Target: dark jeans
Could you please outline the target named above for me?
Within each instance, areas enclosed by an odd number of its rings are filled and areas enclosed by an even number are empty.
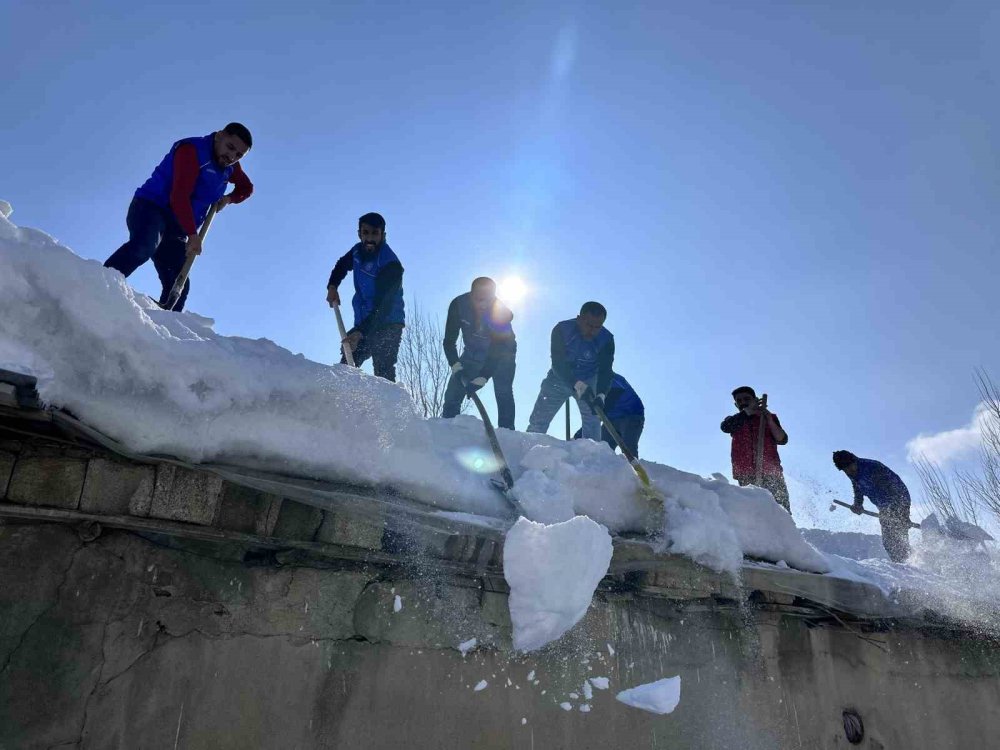
[[[634,456],[638,458],[638,442],[644,427],[644,416],[635,416],[617,417],[611,420],[613,425],[618,432],[626,446]],[[601,433],[601,439],[609,445],[614,452],[618,447],[609,431],[602,424]],[[582,439],[582,427],[573,435],[573,439]]]
[[[620,435],[625,446],[635,457],[639,457],[638,445],[644,426],[644,416],[621,416],[611,420],[613,425]],[[602,439],[610,445],[613,451],[617,448],[614,441],[607,429],[602,426]]]
[[[766,490],[770,491],[776,502],[786,509],[791,514],[789,492],[782,473],[776,474],[763,473],[761,482],[759,486]],[[740,486],[744,486],[755,485],[755,477],[735,477]]]
[[[370,357],[373,361],[373,367],[374,375],[396,383],[396,366],[403,328],[403,324],[388,324],[363,337],[352,354],[356,366],[360,368]],[[341,364],[347,363],[342,353]]]
[[[513,384],[516,367],[515,357],[488,358],[481,369],[477,371],[471,368],[452,374],[447,386],[442,413],[442,418],[453,418],[459,414],[463,400],[466,394],[465,379],[472,380],[478,377],[492,378],[497,406],[497,423],[500,428],[515,429],[515,403],[513,393]]]
[[[909,555],[909,542],[908,538],[910,519],[910,506],[909,502],[890,505],[879,509],[879,519],[881,527],[883,545],[891,560],[898,563],[905,562]]]
[[[139,267],[152,258],[163,289],[158,303],[164,307],[171,289],[183,265],[186,255],[185,251],[187,236],[169,208],[163,208],[150,201],[134,197],[129,207],[126,221],[129,232],[129,240],[116,251],[105,261],[104,266],[120,271],[127,278]],[[182,311],[191,287],[188,279],[173,311]]]

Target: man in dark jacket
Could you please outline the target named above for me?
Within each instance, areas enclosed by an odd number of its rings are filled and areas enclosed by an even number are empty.
[[[355,293],[353,297],[354,326],[343,340],[351,349],[356,366],[360,367],[368,358],[372,358],[374,374],[392,382],[396,380],[396,365],[405,317],[402,281],[404,270],[397,256],[385,241],[385,220],[379,213],[369,213],[359,218],[358,236],[360,241],[338,260],[333,269],[328,284],[327,300],[331,307],[340,304],[338,286],[345,279],[348,272],[353,272]],[[342,354],[341,363],[346,363],[346,357]]]
[[[644,406],[639,396],[625,378],[613,371],[611,385],[604,403],[605,414],[619,434],[627,449],[631,452],[633,456],[638,457],[638,445],[644,426]],[[618,447],[609,431],[602,425],[601,439],[609,445],[613,451]],[[582,428],[573,435],[574,439],[582,438]]]
[[[833,452],[833,462],[837,469],[842,471],[851,479],[854,496],[852,511],[856,514],[861,515],[865,496],[878,508],[884,548],[893,562],[905,562],[909,554],[910,505],[911,501],[908,489],[898,475],[879,461],[861,458],[846,450]]]
[[[128,240],[104,262],[104,266],[117,270],[127,277],[151,258],[163,288],[158,304],[164,306],[187,256],[200,254],[202,249],[198,228],[214,203],[218,212],[228,205],[242,202],[252,194],[253,186],[238,163],[252,146],[252,137],[248,129],[240,123],[229,123],[225,128],[205,136],[186,138],[176,142],[146,182],[136,190],[127,214]],[[182,311],[190,288],[189,278],[173,310]],[[224,194],[228,183],[234,184],[234,191]]]
[[[603,403],[611,385],[615,345],[613,336],[604,326],[607,314],[605,307],[597,302],[590,301],[584,304],[576,318],[560,322],[553,328],[551,336],[551,367],[541,384],[540,391],[529,419],[528,432],[546,433],[552,419],[570,396],[577,400],[581,415],[583,437],[597,441],[601,440],[601,425],[598,417],[584,401],[584,395],[590,390]]]
[[[742,386],[732,392],[735,404],[739,411],[723,420],[721,430],[731,436],[731,456],[733,477],[742,486],[756,484],[756,455],[762,415],[764,423],[764,434],[761,487],[770,491],[775,500],[791,513],[789,495],[776,446],[788,444],[788,437],[776,415],[763,407],[753,388]]]
[[[515,373],[516,341],[512,326],[513,313],[496,298],[496,283],[488,277],[479,277],[472,282],[471,291],[458,296],[450,303],[445,329],[443,344],[445,354],[452,373],[445,394],[442,417],[451,418],[458,416],[466,392],[480,390],[492,376],[498,413],[497,426],[513,430],[515,421],[515,405],[512,387]],[[462,337],[464,351],[459,356],[456,344],[460,332]]]

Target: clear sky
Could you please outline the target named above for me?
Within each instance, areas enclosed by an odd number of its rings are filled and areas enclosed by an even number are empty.
[[[998,172],[1000,20],[996,3],[641,3],[298,3],[70,3],[14,0],[0,8],[0,196],[13,203],[16,223],[46,230],[87,258],[103,260],[126,238],[124,217],[132,194],[175,140],[243,120],[254,132],[255,146],[242,164],[257,187],[254,197],[219,216],[193,275],[189,308],[216,319],[219,332],[268,338],[318,361],[335,362],[339,346],[324,287],[334,260],[354,243],[357,216],[374,209],[387,217],[389,241],[405,265],[405,295],[444,318],[448,302],[478,275],[522,274],[532,291],[515,310],[518,339],[517,424],[523,428],[548,363],[549,331],[590,298],[605,303],[617,345],[616,367],[636,386],[648,409],[643,456],[702,474],[729,470],[728,441],[717,425],[732,409],[730,389],[745,382],[766,393],[792,438],[782,454],[800,524],[831,525],[828,488],[847,499],[848,481],[831,467],[830,452],[841,447],[886,462],[916,486],[906,462],[908,440],[968,425],[977,400],[972,371],[980,366],[1000,377],[996,308],[1000,191]],[[131,277],[141,291],[158,292],[151,265]]]

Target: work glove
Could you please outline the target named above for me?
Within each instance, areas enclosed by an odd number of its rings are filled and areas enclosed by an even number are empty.
[[[573,387],[577,399],[583,399],[586,392],[589,388],[588,384],[583,381],[576,381]]]
[[[451,365],[451,370],[453,374],[460,372],[463,368],[462,362],[456,362]]]
[[[463,377],[466,393],[470,396],[485,385],[487,379],[481,376],[467,382]]]

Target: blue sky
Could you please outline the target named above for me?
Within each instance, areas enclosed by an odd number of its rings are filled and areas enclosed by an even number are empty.
[[[17,223],[44,229],[85,257],[103,260],[126,238],[124,219],[131,195],[176,138],[208,133],[235,118],[251,127],[257,144],[243,164],[257,187],[252,200],[221,214],[195,270],[189,308],[215,318],[220,332],[268,338],[320,362],[337,358],[336,326],[324,296],[331,264],[355,241],[356,218],[371,209],[386,215],[390,242],[404,263],[406,296],[440,315],[475,276],[521,274],[532,292],[516,309],[518,426],[523,428],[548,362],[548,331],[590,298],[604,302],[618,347],[617,368],[635,384],[647,406],[644,456],[702,474],[728,470],[728,441],[717,425],[732,409],[730,389],[746,382],[766,392],[792,438],[782,455],[802,523],[830,524],[828,488],[847,496],[847,482],[830,464],[830,451],[844,447],[907,472],[906,443],[920,433],[936,433],[969,424],[977,400],[972,371],[979,366],[1000,376],[994,317],[1000,195],[997,161],[1000,14],[992,3],[917,4],[667,3],[180,3],[164,6],[101,2],[71,4],[15,1],[1,12],[0,67],[4,72],[0,196],[14,204]],[[131,277],[137,289],[157,291],[151,266]]]

